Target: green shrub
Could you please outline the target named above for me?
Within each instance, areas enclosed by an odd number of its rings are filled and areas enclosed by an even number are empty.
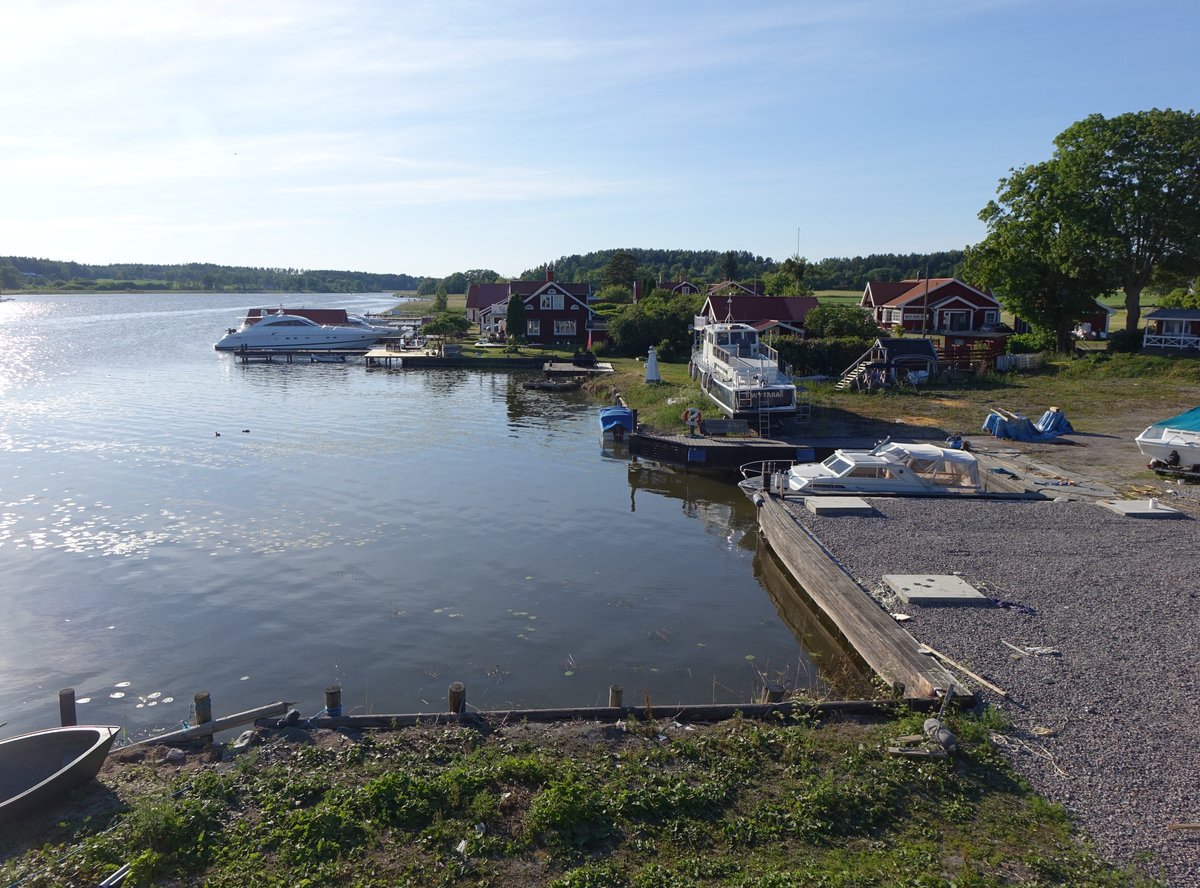
[[[1013,335],[1008,338],[1007,345],[1009,354],[1030,354],[1042,352],[1054,352],[1057,347],[1056,337],[1052,331],[1038,330],[1033,332]]]
[[[1144,331],[1140,329],[1127,329],[1110,334],[1108,341],[1108,348],[1109,352],[1136,353],[1141,351],[1143,343]]]

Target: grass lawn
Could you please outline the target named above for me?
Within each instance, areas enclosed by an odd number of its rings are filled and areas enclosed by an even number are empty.
[[[960,750],[946,761],[902,759],[884,753],[892,737],[922,733],[922,713],[879,722],[761,723],[736,719],[710,726],[658,723],[511,725],[486,733],[467,728],[431,727],[349,736],[334,732],[278,734],[232,763],[202,763],[195,752],[182,769],[149,760],[106,765],[101,783],[77,795],[75,803],[0,836],[0,883],[20,880],[21,887],[95,885],[125,862],[132,865],[126,885],[554,886],[561,888],[670,888],[688,886],[854,886],[1133,886],[1153,883],[1099,861],[1072,831],[1064,810],[1039,798],[1011,771],[990,740],[998,717],[950,717]]]

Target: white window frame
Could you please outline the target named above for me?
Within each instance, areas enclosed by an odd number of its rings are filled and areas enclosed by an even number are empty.
[[[526,320],[526,337],[540,337],[540,319],[534,318]]]
[[[540,300],[540,310],[563,310],[565,306],[564,299],[564,294],[556,291],[552,291],[541,294]]]
[[[557,319],[553,320],[554,337],[572,337],[576,336],[577,327],[575,319],[564,320]]]

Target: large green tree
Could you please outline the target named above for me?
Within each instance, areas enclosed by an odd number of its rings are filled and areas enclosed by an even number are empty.
[[[1200,271],[1200,116],[1193,112],[1154,109],[1107,118],[1096,113],[1066,129],[1055,141],[1055,157],[1063,185],[1074,200],[1079,224],[1092,243],[1114,286],[1125,290],[1128,328],[1136,328],[1140,315],[1140,295],[1158,266],[1192,275]]]
[[[1050,162],[1021,168],[1003,182],[998,201],[993,201],[979,214],[990,230],[984,241],[967,251],[963,273],[969,282],[992,289],[1005,307],[1037,328],[1053,331],[1059,351],[1068,350],[1071,330],[1080,317],[1094,308],[1093,298],[1113,288],[1103,264],[1091,250],[1088,237],[1072,222],[1070,196],[1062,193],[1063,186],[1054,163]]]
[[[1158,267],[1186,274],[1200,273],[1200,116],[1192,112],[1154,109],[1107,118],[1096,113],[1070,126],[1055,139],[1055,152],[1049,161],[1016,170],[1000,183],[999,197],[980,214],[989,226],[989,240],[1000,229],[1006,230],[999,240],[1010,241],[1019,227],[1038,250],[1040,258],[1055,265],[1036,274],[1046,288],[1055,276],[1072,280],[1072,289],[1098,275],[1103,279],[1095,292],[1125,290],[1128,328],[1135,328],[1140,318],[1140,295]],[[1012,261],[1021,261],[1016,251],[995,242],[987,248],[996,262],[1006,253]],[[1015,279],[1029,275],[1030,269],[1018,269],[1008,276]]]

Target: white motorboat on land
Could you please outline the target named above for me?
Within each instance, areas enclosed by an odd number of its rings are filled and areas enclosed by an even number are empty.
[[[837,450],[823,461],[794,464],[781,474],[788,490],[808,495],[844,495],[925,496],[949,494],[974,494],[983,492],[977,460],[969,451],[932,444],[902,443],[885,440],[870,450]],[[760,463],[743,467],[743,485],[747,490],[760,489],[765,481],[778,490],[780,478]]]
[[[1150,468],[1176,469],[1200,473],[1200,406],[1149,426],[1135,440],[1141,452],[1151,459]]]
[[[352,326],[327,326],[297,315],[283,314],[270,314],[256,323],[238,330],[230,330],[213,347],[218,350],[239,350],[290,351],[316,349],[366,350],[378,340],[380,334],[374,330],[365,330]]]
[[[759,340],[758,330],[748,324],[729,322],[714,323],[698,315],[692,324],[697,336],[689,370],[707,396],[730,418],[757,416],[764,414],[794,414],[796,410],[796,387],[789,374],[780,364],[778,352]]]

